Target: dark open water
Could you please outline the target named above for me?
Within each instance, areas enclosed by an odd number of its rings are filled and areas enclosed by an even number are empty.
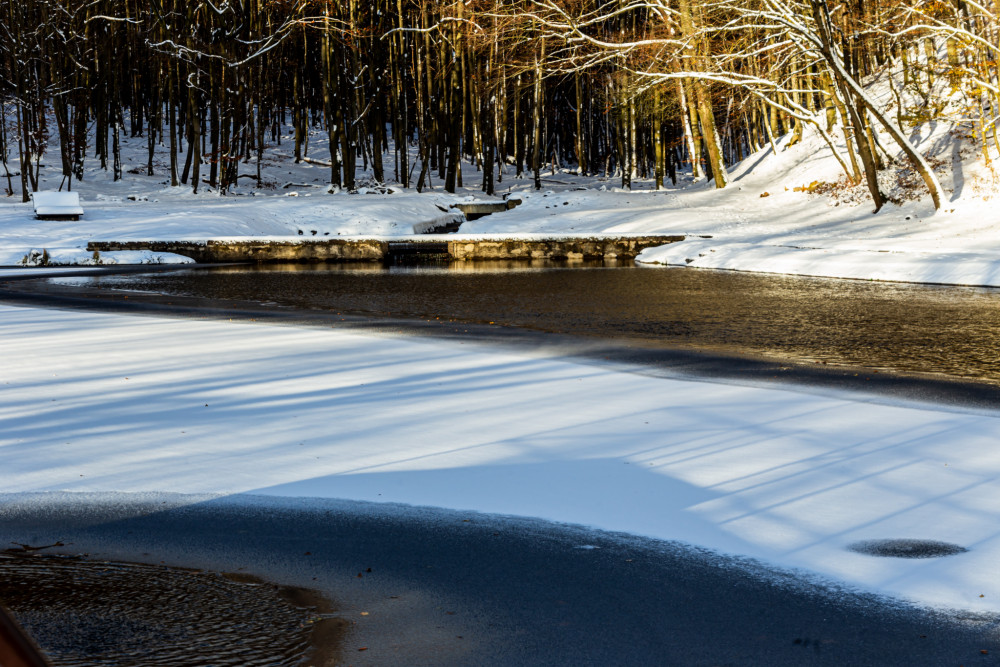
[[[310,648],[310,634],[319,617],[314,611],[288,602],[277,587],[237,576],[128,563],[92,561],[77,558],[0,555],[0,599],[44,651],[55,667],[85,667],[99,665],[134,665],[172,667],[210,665],[276,667],[300,665]]]
[[[521,327],[583,336],[633,340],[647,344],[767,355],[802,361],[943,374],[1000,384],[1000,290],[779,276],[729,272],[623,266],[496,263],[456,263],[449,266],[389,267],[366,265],[279,265],[203,268],[174,272],[73,278],[74,285],[253,302],[269,306],[385,317],[453,320]]]

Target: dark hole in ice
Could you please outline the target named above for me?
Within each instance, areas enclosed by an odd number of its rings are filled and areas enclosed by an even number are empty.
[[[879,557],[912,558],[932,558],[953,555],[968,551],[962,546],[939,541],[912,539],[882,539],[860,541],[848,545],[848,550],[867,555]]]

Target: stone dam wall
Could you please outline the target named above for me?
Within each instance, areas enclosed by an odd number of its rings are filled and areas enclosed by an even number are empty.
[[[108,252],[122,250],[146,250],[162,253],[173,253],[189,257],[199,263],[362,262],[386,262],[402,256],[457,260],[518,260],[545,259],[560,260],[591,259],[632,259],[644,249],[685,240],[683,236],[648,236],[524,238],[461,238],[457,239],[409,237],[394,239],[328,239],[279,241],[273,240],[237,240],[196,242],[176,241],[128,242],[96,241],[88,243],[87,251]]]

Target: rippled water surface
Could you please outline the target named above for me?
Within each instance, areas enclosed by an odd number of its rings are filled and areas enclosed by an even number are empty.
[[[0,598],[57,667],[105,665],[184,666],[206,665],[299,666],[309,647],[310,613],[283,600],[273,585],[240,583],[217,574],[135,564],[100,562],[54,557],[0,557]]]
[[[456,263],[452,266],[419,268],[333,265],[291,265],[197,269],[171,273],[119,275],[72,279],[80,285],[257,302],[263,304],[357,314],[494,323],[577,335],[632,339],[660,345],[691,346],[772,355],[801,360],[951,375],[1000,383],[1000,290],[961,288],[694,270],[591,265],[573,267],[545,264]]]

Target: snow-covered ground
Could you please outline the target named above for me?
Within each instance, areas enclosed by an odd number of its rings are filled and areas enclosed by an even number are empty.
[[[414,233],[414,226],[434,227],[465,216],[446,207],[458,198],[436,194],[326,194],[318,192],[289,197],[289,193],[266,195],[220,196],[210,193],[192,195],[188,188],[144,187],[144,182],[86,183],[78,185],[85,213],[80,221],[35,220],[31,203],[0,202],[0,265],[17,265],[33,253],[47,252],[53,264],[90,264],[95,258],[86,249],[87,241],[215,240],[249,237],[270,237],[284,240],[322,238],[341,235],[385,236]],[[114,252],[100,255],[101,264],[154,263],[189,261],[176,255]],[[117,194],[88,194],[96,189]]]
[[[934,606],[1000,612],[1000,455],[997,450],[998,415],[836,394],[653,377],[543,355],[437,340],[365,335],[331,329],[84,313],[0,306],[0,463],[4,502],[16,504],[30,492],[172,492],[337,498],[402,503],[537,517],[686,542],[791,568],[801,568],[844,582]],[[876,558],[847,550],[853,542],[884,538],[930,539],[961,545],[969,552],[932,559]]]
[[[817,136],[808,137],[801,143],[788,147],[788,136],[780,144],[777,158],[769,147],[733,168],[734,184],[720,191],[704,183],[683,184],[665,191],[640,190],[629,192],[597,190],[525,193],[523,205],[510,212],[463,224],[462,233],[516,232],[583,233],[662,233],[687,235],[687,241],[644,251],[638,260],[645,263],[830,277],[968,285],[1000,286],[1000,218],[995,210],[993,174],[975,159],[955,160],[955,170],[939,175],[950,198],[936,213],[927,194],[918,187],[908,193],[921,199],[888,205],[873,216],[871,202],[856,203],[864,186],[830,195],[811,194],[803,189],[815,182],[834,184],[843,177],[839,167]],[[957,152],[956,143],[947,142],[934,150],[944,150],[945,144]]]
[[[545,170],[542,191],[534,191],[530,178],[515,179],[512,167],[497,186],[497,195],[522,199],[521,207],[463,224],[461,233],[479,235],[659,233],[687,235],[687,241],[643,252],[640,262],[698,267],[866,279],[1000,286],[1000,228],[994,208],[998,177],[963,135],[963,126],[938,121],[913,130],[911,137],[938,167],[947,198],[936,212],[919,179],[898,171],[884,171],[884,188],[902,204],[888,204],[875,216],[864,185],[846,188],[838,161],[815,132],[807,128],[804,141],[790,146],[789,134],[778,141],[776,155],[769,146],[732,167],[732,186],[722,190],[682,173],[678,184],[657,193],[649,180],[634,179],[632,191],[622,191],[616,178],[576,176],[572,169]],[[206,185],[194,196],[188,186],[168,187],[165,174],[166,155],[157,155],[157,176],[145,176],[145,139],[124,142],[125,180],[115,183],[105,171],[89,163],[85,180],[72,186],[81,195],[86,214],[80,222],[34,221],[30,206],[11,196],[0,202],[0,265],[15,265],[35,253],[35,264],[44,249],[53,263],[91,264],[95,258],[85,250],[87,241],[192,240],[267,237],[289,240],[350,236],[382,237],[414,234],[455,217],[452,203],[485,196],[477,189],[482,176],[472,164],[463,165],[465,187],[455,195],[445,193],[436,179],[422,194],[393,185],[386,195],[363,175],[359,194],[329,193],[327,168],[307,162],[294,164],[287,145],[269,147],[263,169],[265,188],[245,178],[233,192],[223,197]],[[184,261],[176,256],[104,253],[101,263]],[[42,188],[56,189],[62,180],[55,163],[42,169]],[[326,150],[321,131],[312,136],[311,154],[323,158]],[[243,170],[253,174],[255,166],[248,163]],[[891,139],[882,142],[893,153]],[[897,178],[911,181],[902,187]]]

